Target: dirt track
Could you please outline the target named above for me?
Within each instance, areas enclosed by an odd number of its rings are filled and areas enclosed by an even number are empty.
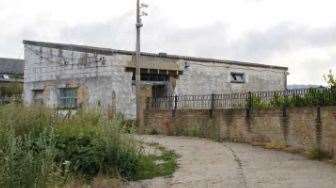
[[[309,160],[301,156],[282,152],[266,150],[256,147],[243,144],[227,143],[217,143],[204,139],[180,137],[150,136],[142,136],[141,139],[148,143],[154,142],[173,150],[181,156],[178,161],[179,167],[172,177],[166,178],[156,178],[152,180],[148,180],[141,182],[133,183],[128,187],[135,188],[152,188],[156,187],[191,188],[215,187],[222,188],[319,188],[332,188],[336,187],[336,167],[322,162],[314,161]]]

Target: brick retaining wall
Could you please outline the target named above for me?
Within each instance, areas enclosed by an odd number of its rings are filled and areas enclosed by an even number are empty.
[[[311,148],[318,147],[332,154],[336,153],[336,105],[329,107],[307,107],[286,109],[258,110],[253,110],[250,114],[245,110],[214,110],[211,116],[210,110],[178,110],[173,118],[171,111],[147,111],[145,114],[145,130],[148,132],[157,132],[161,134],[174,135],[179,135],[198,136],[216,139],[217,140],[229,140],[239,142],[245,142],[257,145],[264,145],[268,143],[281,143],[287,145],[292,146],[306,150]]]

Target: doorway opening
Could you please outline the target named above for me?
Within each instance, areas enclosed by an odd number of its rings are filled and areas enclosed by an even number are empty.
[[[152,97],[156,98],[160,98],[165,97],[167,96],[167,92],[166,85],[153,85],[152,88]]]

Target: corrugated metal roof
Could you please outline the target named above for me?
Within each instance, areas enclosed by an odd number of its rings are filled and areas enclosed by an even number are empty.
[[[24,70],[24,60],[20,59],[2,58],[0,58],[0,73],[5,74],[23,74]]]
[[[96,53],[106,55],[116,54],[135,55],[135,51],[119,50],[113,49],[88,46],[71,44],[66,44],[46,42],[42,42],[25,40],[22,42],[25,44],[45,47],[61,49],[66,50],[83,52],[90,53]],[[141,55],[144,56],[156,57],[163,58],[179,60],[194,61],[203,62],[216,63],[220,63],[232,65],[236,65],[252,67],[258,67],[274,69],[288,70],[288,67],[277,66],[246,62],[230,60],[215,59],[209,58],[196,57],[184,56],[163,54],[163,53],[158,54],[152,53],[142,52]]]

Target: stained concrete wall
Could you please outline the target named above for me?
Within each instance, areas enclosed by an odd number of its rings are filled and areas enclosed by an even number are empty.
[[[24,99],[26,104],[31,104],[33,99],[33,90],[45,89],[44,102],[51,107],[56,107],[58,104],[59,89],[67,85],[71,85],[77,87],[82,87],[81,105],[96,105],[100,102],[104,107],[112,104],[113,94],[116,98],[116,110],[131,118],[135,115],[135,88],[132,84],[132,72],[125,72],[125,67],[132,58],[132,56],[122,55],[116,55],[110,56],[102,55],[98,55],[98,59],[105,58],[105,62],[96,62],[90,59],[93,58],[92,54],[89,55],[89,63],[84,64],[81,59],[87,54],[85,53],[66,50],[62,50],[63,57],[67,60],[67,65],[58,57],[60,52],[58,49],[50,48],[40,48],[39,46],[25,45],[25,56]],[[40,55],[41,50],[43,58]]]
[[[212,119],[209,110],[178,110],[172,118],[172,111],[147,111],[145,117],[145,129],[147,133],[156,132],[161,134],[199,136],[213,138],[219,140],[229,140],[239,142],[245,142],[257,145],[265,145],[268,143],[278,143],[291,146],[305,150],[318,147],[332,154],[336,153],[336,106],[330,107],[314,107],[292,108],[285,111],[283,109],[263,110],[255,110],[248,115],[246,110],[215,110],[212,114]]]
[[[124,114],[130,118],[135,118],[135,88],[132,82],[132,73],[126,71],[126,68],[132,60],[132,55],[128,55],[117,53],[108,55],[96,54],[97,59],[104,58],[104,61],[94,62],[94,53],[90,53],[72,50],[63,50],[53,47],[40,46],[29,44],[25,44],[24,96],[24,100],[26,104],[31,104],[33,99],[33,90],[44,89],[44,103],[51,107],[58,106],[59,88],[71,85],[81,88],[81,93],[79,97],[81,105],[96,105],[99,103],[106,106],[112,104],[111,98],[114,94],[116,97],[116,111]],[[171,91],[167,95],[174,93],[182,95],[238,92],[251,91],[280,90],[285,89],[286,85],[287,69],[270,68],[255,66],[246,66],[230,64],[195,61],[187,61],[182,59],[177,59],[161,57],[146,57],[142,60],[148,63],[176,63],[180,68],[179,76],[175,78],[171,77],[171,82],[169,87]],[[243,72],[246,76],[246,83],[231,83],[230,72]],[[185,62],[188,62],[189,67],[185,67]],[[87,55],[89,60],[85,61]]]
[[[259,91],[263,91],[284,90],[286,87],[287,71],[279,69],[273,69],[257,67],[248,67],[233,65],[226,65],[224,64],[212,63],[190,62],[190,67],[186,68],[183,73],[177,81],[176,90],[176,94],[196,95],[213,94],[211,93],[217,94],[237,92]],[[246,79],[246,83],[231,83],[231,72],[245,73]]]

